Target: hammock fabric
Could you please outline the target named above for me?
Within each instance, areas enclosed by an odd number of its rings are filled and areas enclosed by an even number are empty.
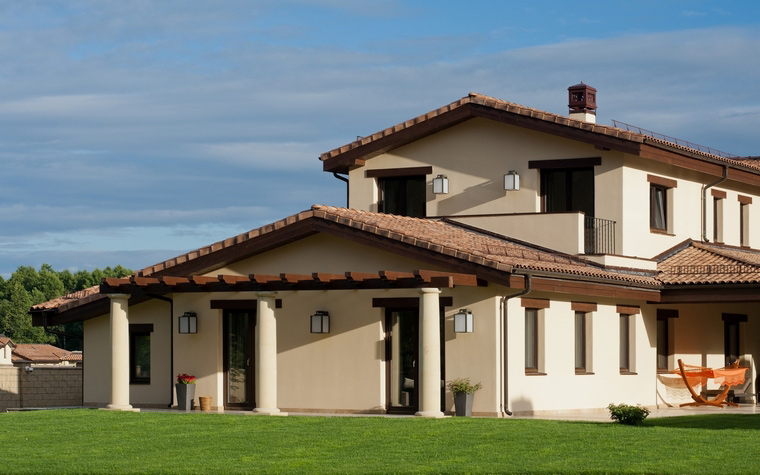
[[[679,370],[674,370],[673,373],[680,374],[694,401],[695,402],[682,404],[681,406],[698,405],[710,405],[723,407],[725,405],[738,406],[737,404],[725,401],[731,386],[739,385],[744,383],[747,367],[739,367],[739,360],[727,367],[714,369],[700,366],[686,365],[679,358]],[[723,390],[713,399],[708,399],[698,394],[694,389],[696,387],[704,386],[708,379],[714,379],[715,383],[723,387]]]

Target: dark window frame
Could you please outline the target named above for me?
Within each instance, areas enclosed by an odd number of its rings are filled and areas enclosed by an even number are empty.
[[[650,206],[650,231],[667,232],[670,218],[668,215],[668,187],[662,185],[651,183],[650,188],[649,204]],[[658,195],[661,196],[661,200],[658,200]],[[657,222],[661,219],[661,223]]]
[[[622,313],[619,316],[619,339],[620,349],[619,353],[620,361],[620,371],[626,373],[631,371],[631,336],[630,325],[631,321],[630,319],[631,315]]]
[[[539,374],[539,321],[537,308],[525,308],[525,352],[524,356],[525,362],[525,373]],[[529,352],[531,346],[533,351]],[[530,339],[531,344],[528,343]]]
[[[378,212],[397,215],[422,218],[426,217],[426,175],[416,175],[377,177],[379,194],[378,207]],[[395,207],[390,206],[388,196],[389,188],[395,185],[398,195]],[[416,196],[419,202],[415,201]]]
[[[151,351],[151,334],[153,331],[153,324],[129,324],[129,342],[130,364],[129,375],[130,373],[130,384],[141,385],[149,385],[151,382],[151,362],[152,358]],[[147,377],[138,374],[138,365],[137,356],[138,346],[142,339],[147,337],[148,353],[147,351],[148,365],[148,373]],[[139,365],[141,369],[140,373],[142,373],[143,365]]]
[[[595,175],[593,166],[585,166],[583,167],[553,168],[541,168],[540,184],[541,202],[541,206],[542,212],[584,212],[585,216],[590,217],[595,217]],[[565,205],[560,207],[550,204],[550,200],[548,196],[552,189],[550,185],[551,177],[557,176],[561,182],[564,174],[564,196],[560,201]],[[578,198],[572,191],[578,187],[582,190],[590,190],[591,196],[588,204],[589,208],[583,209],[582,203],[577,203],[574,198]],[[583,178],[589,178],[581,173],[586,174],[590,174],[590,183]]]
[[[587,348],[587,313],[582,311],[575,311],[574,316],[574,338],[575,342],[574,351],[575,369],[576,373],[587,373],[588,367]]]

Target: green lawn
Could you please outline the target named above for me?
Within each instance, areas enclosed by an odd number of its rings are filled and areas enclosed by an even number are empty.
[[[250,472],[415,473],[717,473],[724,474],[757,473],[760,469],[760,415],[709,415],[647,420],[642,428],[609,423],[569,422],[534,420],[449,418],[441,421],[409,418],[276,417],[209,414],[141,413],[89,410],[59,410],[51,411],[0,413],[0,473],[223,473]]]

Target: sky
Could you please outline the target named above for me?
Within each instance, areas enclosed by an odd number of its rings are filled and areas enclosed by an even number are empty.
[[[0,276],[7,278],[19,266],[50,264],[57,270],[77,270],[118,265],[139,269],[310,208],[313,203],[345,206],[345,184],[321,170],[320,154],[476,92],[559,114],[567,114],[567,87],[582,81],[597,88],[597,123],[610,124],[613,119],[741,156],[760,155],[760,2],[721,0],[596,1],[304,0],[26,1],[0,0]]]

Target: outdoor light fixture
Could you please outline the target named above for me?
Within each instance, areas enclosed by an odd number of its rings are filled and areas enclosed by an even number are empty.
[[[197,334],[197,314],[194,312],[186,312],[178,318],[178,332],[181,334]]]
[[[433,194],[449,194],[449,183],[448,179],[445,175],[439,174],[433,180]]]
[[[520,188],[520,177],[515,170],[510,170],[508,173],[504,175],[504,189],[507,191],[518,191]]]
[[[311,315],[310,328],[311,333],[330,333],[330,317],[328,312],[319,310],[315,314]]]
[[[454,332],[459,333],[473,333],[473,316],[472,312],[468,309],[460,309],[459,312],[454,315]]]

